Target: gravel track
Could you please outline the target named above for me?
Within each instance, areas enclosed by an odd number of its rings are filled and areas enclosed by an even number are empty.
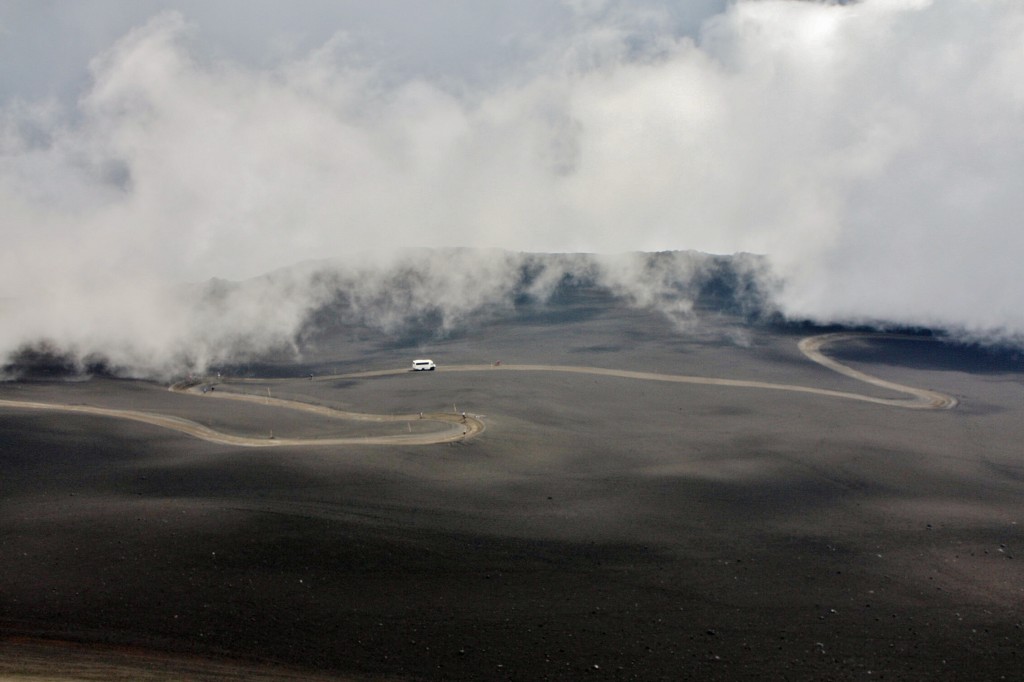
[[[404,415],[387,415],[346,412],[320,405],[255,395],[211,390],[220,381],[205,381],[189,385],[175,384],[170,390],[202,397],[254,403],[305,412],[332,419],[374,422],[406,422],[421,420],[438,423],[442,428],[433,433],[331,438],[274,438],[243,436],[225,433],[186,419],[149,412],[80,405],[28,401],[0,400],[0,408],[57,411],[131,420],[173,430],[213,443],[249,447],[378,445],[423,445],[447,443],[469,439],[483,432],[486,426],[478,416],[452,413],[427,413]],[[867,402],[875,404],[912,409],[951,409],[958,403],[954,397],[933,390],[908,386],[879,378],[852,368],[824,355],[822,351],[826,345],[862,338],[895,339],[917,338],[882,334],[834,333],[804,338],[797,346],[810,360],[842,375],[907,396],[903,398],[883,398],[856,393],[789,384],[564,365],[454,365],[437,369],[442,372],[554,372],[603,376],[627,379],[795,392]],[[319,377],[318,382],[409,374],[410,369],[372,371]],[[231,380],[231,384],[245,383],[245,380]],[[264,384],[273,380],[261,379]]]

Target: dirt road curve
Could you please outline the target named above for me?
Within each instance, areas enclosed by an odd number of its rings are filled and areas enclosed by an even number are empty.
[[[643,380],[799,392],[831,397],[843,398],[883,405],[914,409],[950,409],[958,404],[954,397],[936,391],[908,386],[881,379],[851,368],[823,355],[821,349],[828,344],[858,338],[918,338],[914,337],[878,334],[836,333],[805,338],[799,344],[800,350],[811,360],[831,370],[866,383],[906,395],[910,398],[882,398],[855,393],[795,385],[755,381],[714,378],[571,366],[514,365],[486,366],[462,366],[446,367],[443,371],[477,371],[486,370],[515,371],[552,371],[589,374]]]
[[[287,438],[273,439],[232,436],[201,427],[207,432],[218,434],[225,438],[212,441],[227,444],[263,447],[289,445],[405,444],[412,445],[440,444],[471,438],[484,430],[484,423],[474,415],[450,413],[426,413],[403,415],[383,415],[349,412],[338,410],[320,405],[250,394],[209,391],[202,396],[273,406],[300,411],[333,419],[374,422],[400,422],[423,421],[441,423],[445,429],[434,433],[404,434],[381,436],[306,439],[302,438]],[[172,385],[173,391],[197,394],[211,384],[201,383],[185,388]],[[189,433],[207,440],[214,440],[204,435]],[[393,373],[404,374],[410,370],[398,370]]]
[[[805,338],[797,346],[809,359],[833,371],[866,383],[909,396],[905,398],[883,398],[849,392],[796,385],[756,381],[667,374],[576,366],[552,365],[458,365],[439,367],[436,371],[445,372],[510,371],[575,373],[641,380],[796,392],[861,401],[882,405],[914,409],[951,409],[957,405],[956,398],[933,390],[913,387],[881,379],[844,365],[824,355],[821,350],[827,345],[843,341],[868,338],[921,340],[921,337],[875,333],[858,333],[849,332],[819,335]],[[408,371],[404,370],[382,370],[321,377],[321,380],[354,379],[403,374]]]
[[[330,446],[361,444],[368,445],[384,444],[393,445],[399,444],[418,445],[454,442],[475,436],[485,428],[481,420],[467,414],[464,423],[460,415],[440,413],[423,414],[422,420],[442,423],[447,427],[435,433],[335,438],[260,438],[224,433],[186,419],[147,412],[79,405],[25,401],[0,400],[0,408],[56,411],[112,417],[145,423],[181,432],[200,439],[221,444],[250,447],[271,447],[303,445]],[[343,412],[320,406],[292,401],[280,400],[242,394],[208,393],[207,396],[272,405],[317,414],[331,418],[383,422],[407,422],[420,419],[419,415],[373,415]],[[198,387],[183,388],[171,388],[177,392],[195,392]]]
[[[957,400],[953,397],[936,391],[912,387],[878,378],[842,364],[824,355],[821,350],[825,345],[849,340],[869,338],[885,339],[921,340],[918,336],[858,333],[834,333],[804,338],[798,345],[801,351],[811,360],[827,368],[844,375],[875,386],[912,396],[911,400],[884,400],[851,394],[847,397],[888,405],[893,405],[917,409],[951,409],[957,405]]]
[[[446,443],[472,438],[484,430],[484,424],[477,416],[451,413],[435,413],[404,415],[379,415],[339,411],[325,406],[240,393],[204,391],[211,383],[205,382],[189,386],[173,386],[172,390],[204,397],[249,402],[306,412],[333,419],[380,422],[408,422],[420,419],[440,424],[441,430],[430,433],[334,438],[261,438],[228,434],[185,419],[155,413],[90,406],[26,401],[0,400],[0,408],[58,411],[126,419],[174,430],[209,442],[246,447],[375,445],[420,445]],[[800,350],[812,361],[841,374],[909,397],[888,399],[854,393],[787,384],[560,365],[464,365],[439,368],[442,372],[557,372],[596,375],[629,379],[797,392],[862,401],[882,405],[915,409],[950,409],[958,403],[953,397],[935,391],[907,386],[868,375],[825,356],[821,351],[828,344],[858,338],[909,338],[880,334],[838,333],[804,338],[799,344]],[[375,371],[319,377],[319,381],[407,374],[409,369]]]

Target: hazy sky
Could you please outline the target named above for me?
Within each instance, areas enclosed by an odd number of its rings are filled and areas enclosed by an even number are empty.
[[[418,245],[491,247],[537,251],[697,250],[766,253],[786,283],[779,302],[787,312],[829,320],[872,319],[960,328],[999,338],[1024,334],[1024,233],[1024,4],[1016,0],[870,0],[846,4],[776,0],[725,2],[329,2],[8,1],[0,3],[0,207],[5,248],[0,253],[0,298],[33,301],[34,323],[7,325],[4,349],[31,332],[63,338],[48,320],[100,301],[132,312],[147,300],[142,292],[166,282],[250,277],[297,261]],[[132,281],[131,301],[116,297]]]

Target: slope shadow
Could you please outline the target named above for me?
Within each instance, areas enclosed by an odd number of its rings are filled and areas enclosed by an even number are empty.
[[[934,340],[864,338],[838,344],[827,349],[827,354],[840,362],[881,364],[933,371],[956,371],[974,374],[1024,374],[1024,355],[1020,351],[1006,348],[988,348],[979,346]]]

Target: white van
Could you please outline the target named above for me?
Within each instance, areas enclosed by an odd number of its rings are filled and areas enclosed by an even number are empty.
[[[436,365],[432,360],[428,359],[415,359],[412,364],[412,369],[415,371],[431,371],[435,369]]]

